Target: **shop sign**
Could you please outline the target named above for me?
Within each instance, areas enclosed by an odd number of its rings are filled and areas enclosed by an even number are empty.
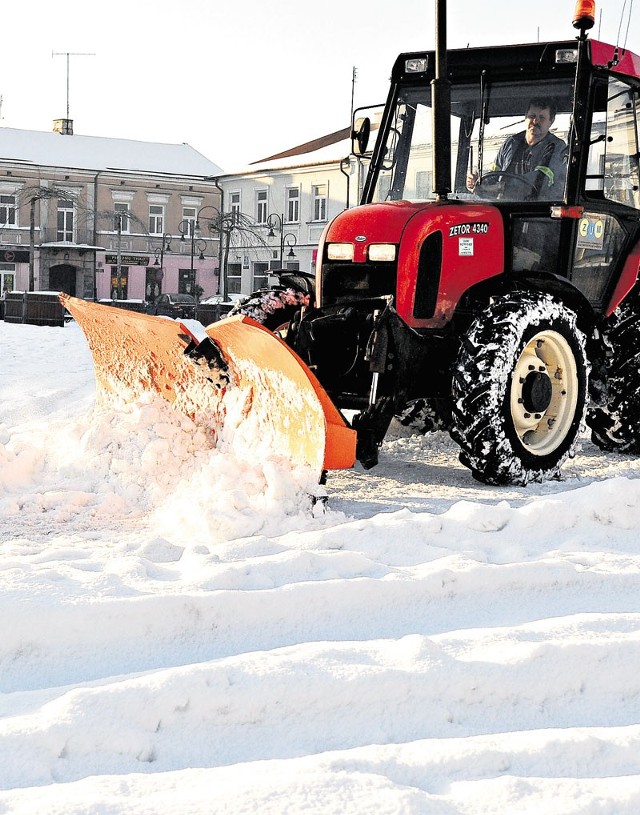
[[[134,266],[150,266],[150,256],[142,256],[126,254],[122,254],[120,260],[121,265]],[[107,264],[112,265],[117,265],[118,261],[118,257],[117,254],[107,254],[105,259]]]
[[[28,250],[0,250],[0,262],[9,263],[25,263],[29,262],[29,256],[30,254]]]

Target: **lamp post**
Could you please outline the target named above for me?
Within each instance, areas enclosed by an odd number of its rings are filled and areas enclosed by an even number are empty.
[[[122,300],[122,234],[123,218],[126,217],[124,212],[117,212],[115,216],[116,220],[117,246],[116,282],[115,295],[116,293],[115,299],[113,296],[114,292],[112,290],[112,299]]]
[[[194,260],[196,252],[198,252],[198,256],[201,261],[205,259],[206,240],[200,239],[196,239],[196,232],[199,228],[197,217],[195,222],[188,219],[181,221],[177,228],[181,235],[180,242],[186,243],[186,236],[189,235],[190,239],[190,284],[192,288],[192,293],[197,303],[196,288],[196,274]]]
[[[270,229],[266,237],[271,238],[276,236],[275,229],[280,234],[280,244],[279,263],[281,270],[283,265],[283,258],[285,245],[289,247],[288,258],[295,258],[296,256],[293,250],[297,243],[297,238],[294,233],[284,233],[284,215],[280,215],[273,213],[267,217],[266,226]]]
[[[214,215],[204,219],[208,221],[210,233],[214,232],[216,228],[215,223],[217,222],[218,237],[219,243],[219,265],[221,255],[223,227],[222,216],[219,210],[213,205],[205,205],[198,210],[194,220],[188,219],[183,220],[177,227],[181,235],[180,239],[183,244],[186,240],[186,236],[189,235],[191,246],[191,254],[190,277],[194,295],[195,297],[196,275],[194,264],[194,258],[197,250],[199,254],[199,260],[205,260],[205,250],[207,246],[205,239],[197,239],[197,236],[200,232],[200,219],[205,211],[211,210]],[[222,272],[219,267],[219,274]]]
[[[205,211],[210,210],[214,213],[214,217],[205,218],[208,222],[209,233],[213,233],[217,227],[213,225],[217,223],[218,239],[218,276],[217,293],[220,293],[220,286],[222,282],[223,294],[226,296],[224,281],[222,275],[222,260],[223,246],[224,224],[224,216],[218,208],[212,205],[205,205],[199,209],[196,215],[195,226],[196,230],[200,229],[199,219]]]
[[[156,273],[156,281],[158,284],[158,295],[162,293],[162,283],[164,275],[164,252],[171,252],[171,235],[168,233],[163,233],[162,240],[160,248],[154,248],[155,257],[154,266],[159,267]]]

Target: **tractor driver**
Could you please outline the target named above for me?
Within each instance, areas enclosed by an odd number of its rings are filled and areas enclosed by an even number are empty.
[[[501,146],[494,162],[480,184],[477,171],[467,174],[467,190],[494,198],[498,197],[509,200],[536,199],[556,199],[562,197],[566,173],[566,143],[550,132],[556,113],[556,106],[552,99],[538,97],[530,99],[525,117],[526,129],[507,138]]]

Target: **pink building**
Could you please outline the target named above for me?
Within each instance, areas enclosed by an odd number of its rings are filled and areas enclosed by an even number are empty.
[[[221,194],[216,181],[222,169],[187,144],[167,144],[75,135],[69,120],[56,120],[54,132],[45,132],[0,128],[0,293],[9,290],[61,290],[86,299],[113,299],[153,300],[160,292],[182,292],[208,297],[220,291],[220,243],[218,229]]]

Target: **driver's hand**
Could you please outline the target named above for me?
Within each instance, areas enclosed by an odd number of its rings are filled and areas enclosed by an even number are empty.
[[[478,172],[472,172],[468,174],[466,180],[466,187],[470,192],[474,192],[478,181]]]

